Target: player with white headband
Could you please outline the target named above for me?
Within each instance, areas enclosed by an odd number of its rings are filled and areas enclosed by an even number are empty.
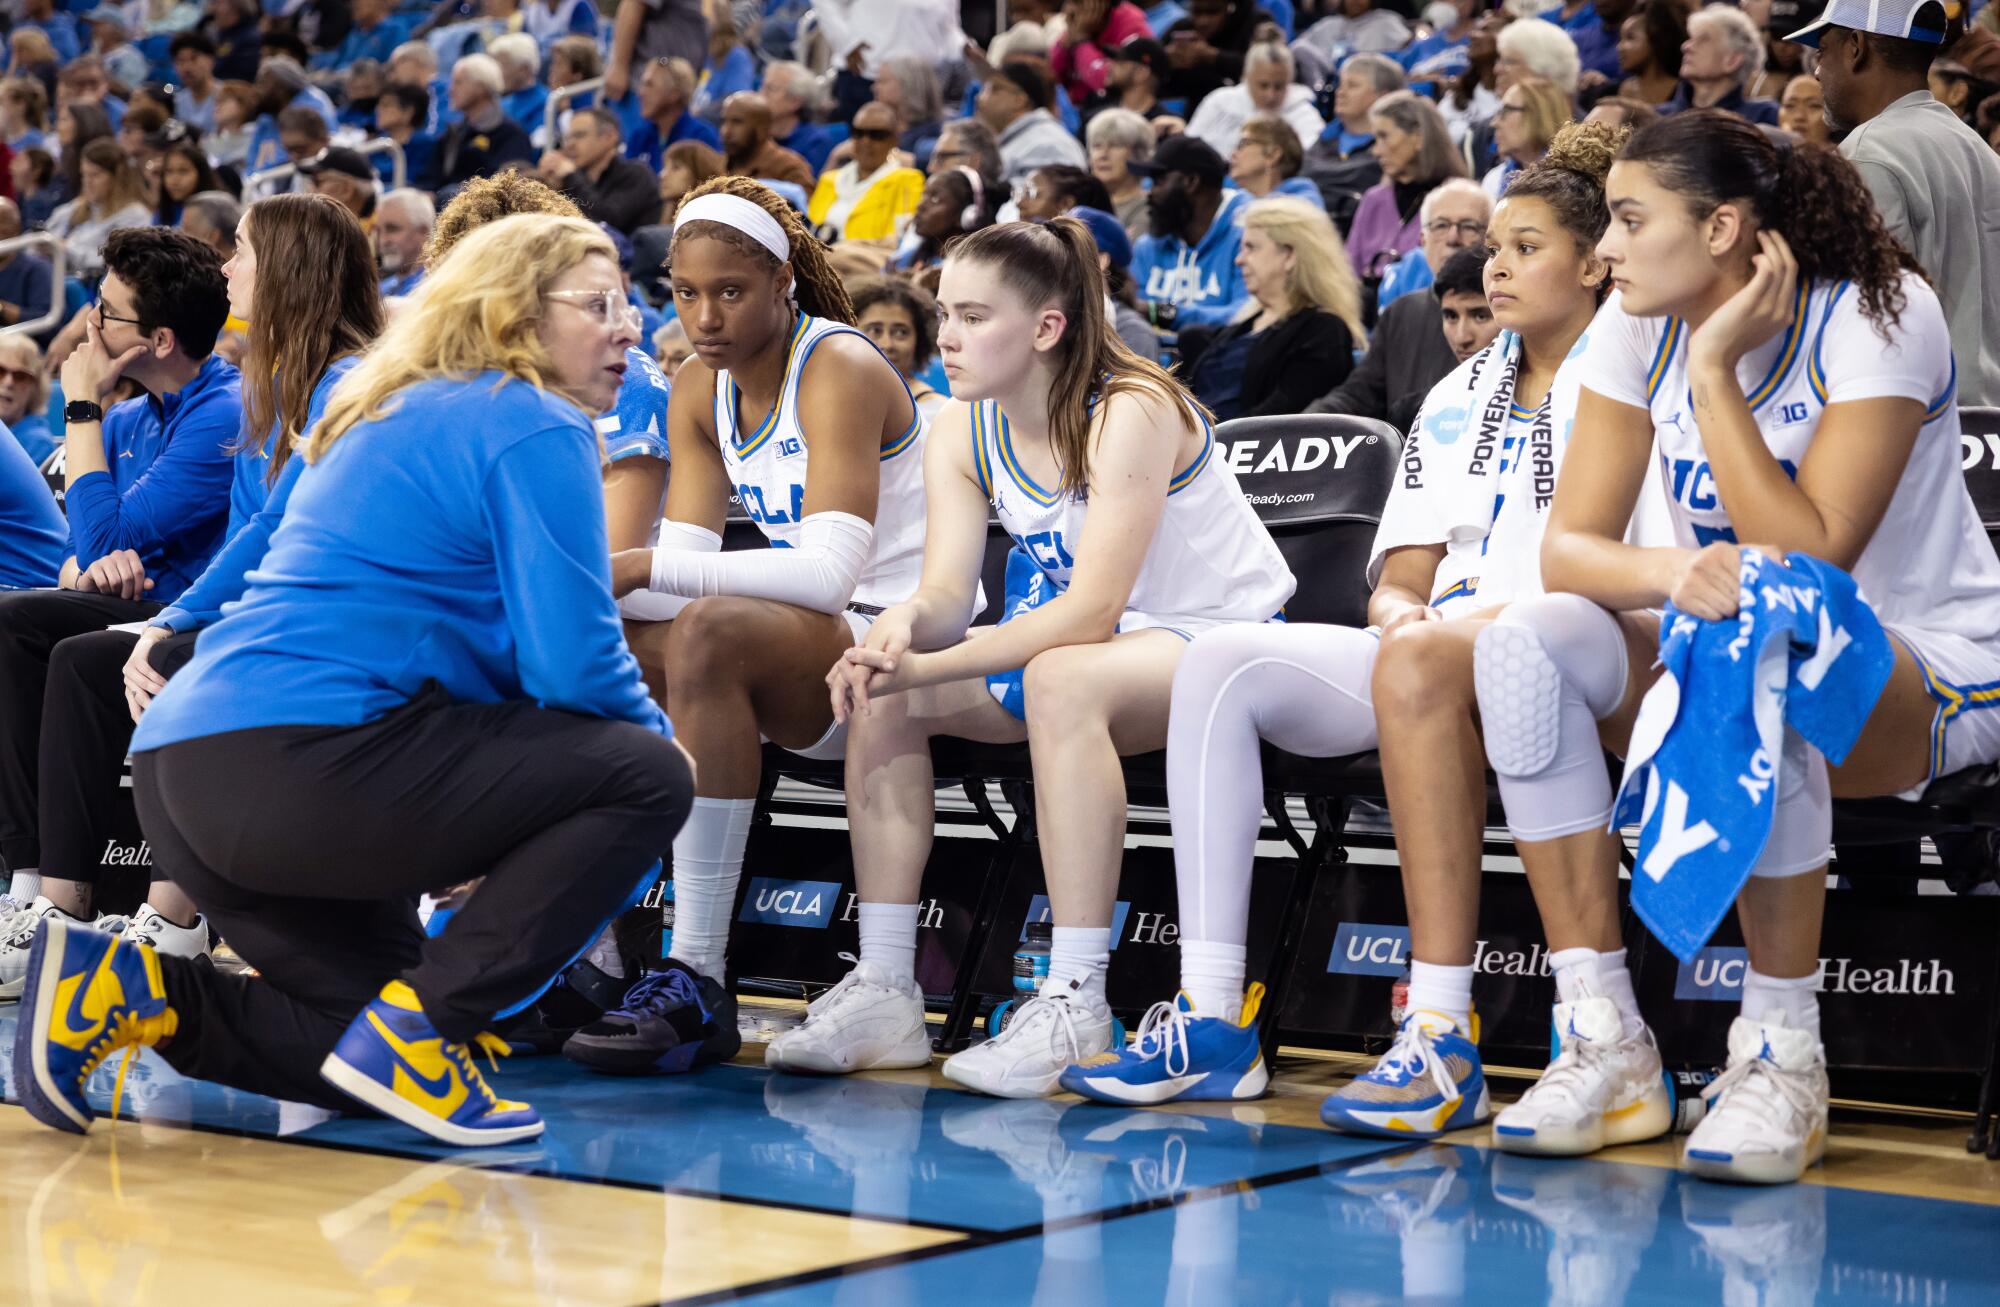
[[[899,373],[855,325],[851,302],[818,243],[776,193],[743,177],[722,177],[695,190],[679,207],[670,259],[673,300],[695,353],[678,371],[667,415],[672,474],[656,546],[614,554],[613,577],[633,649],[655,693],[675,707],[678,736],[699,764],[695,810],[673,845],[676,914],[671,953],[662,970],[633,986],[621,1007],[574,1035],[564,1051],[579,1062],[604,1071],[683,1070],[731,1057],[739,1046],[734,1003],[724,984],[726,944],[766,739],[812,758],[839,758],[846,731],[834,721],[824,682],[825,670],[862,639],[877,614],[910,595],[919,578],[925,516],[922,419]],[[721,532],[733,496],[773,547],[724,553]]]

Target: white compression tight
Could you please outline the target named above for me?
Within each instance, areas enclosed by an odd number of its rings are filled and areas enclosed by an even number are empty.
[[[1264,810],[1259,739],[1303,756],[1330,757],[1365,751],[1377,744],[1370,679],[1380,640],[1368,631],[1331,625],[1266,623],[1221,627],[1200,635],[1184,654],[1174,678],[1168,741],[1168,777],[1183,941],[1242,948],[1246,940],[1251,865]]]
[[[1551,594],[1512,604],[1478,637],[1475,647],[1475,679],[1489,760],[1497,775],[1510,831],[1518,841],[1546,841],[1609,825],[1613,790],[1604,762],[1596,723],[1615,709],[1626,694],[1627,646],[1615,616],[1597,605],[1575,595]],[[1788,728],[1771,835],[1751,874],[1781,878],[1824,867],[1831,841],[1830,789],[1824,758]]]

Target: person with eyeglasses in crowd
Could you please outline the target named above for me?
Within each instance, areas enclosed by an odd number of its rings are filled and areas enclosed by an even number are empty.
[[[235,446],[244,416],[237,370],[212,352],[229,309],[221,260],[210,247],[179,231],[150,227],[115,231],[103,247],[107,274],[96,306],[85,315],[86,337],[64,360],[61,379],[65,396],[64,467],[70,543],[57,588],[0,595],[0,793],[0,850],[12,879],[0,907],[8,922],[39,893],[38,767],[44,697],[58,643],[115,624],[149,619],[182,594],[207,565],[226,527]],[[0,949],[0,999],[19,994],[27,951]],[[104,404],[120,379],[130,379],[147,393],[105,410]]]
[[[1492,198],[1480,184],[1466,178],[1449,178],[1429,193],[1420,207],[1420,238],[1418,247],[1402,257],[1384,274],[1377,296],[1378,313],[1404,296],[1429,288],[1438,269],[1453,252],[1465,248],[1483,249],[1493,206]]]

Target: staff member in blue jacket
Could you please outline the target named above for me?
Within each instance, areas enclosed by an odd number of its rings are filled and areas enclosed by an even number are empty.
[[[67,529],[64,518],[36,464],[17,441],[0,439],[0,590],[29,589],[54,585],[67,552]]]
[[[43,1123],[81,1133],[93,1117],[81,1087],[116,1050],[153,1045],[180,1073],[282,1098],[385,1113],[449,1145],[486,1146],[538,1136],[543,1123],[530,1107],[498,1098],[471,1061],[474,1047],[505,1051],[488,1027],[532,999],[652,877],[691,805],[692,767],[626,649],[612,596],[595,415],[614,402],[637,331],[608,238],[581,220],[519,215],[467,236],[336,391],[301,455],[309,462],[244,598],[202,635],[195,657],[155,698],[133,738],[135,802],[157,859],[260,975],[237,977],[58,919],[40,922],[16,1040],[24,1103]],[[438,938],[425,940],[415,913],[418,894],[484,877]],[[106,1001],[74,1010],[56,998],[87,978]]]
[[[210,247],[176,229],[138,228],[113,232],[102,249],[108,273],[80,344],[63,364],[69,557],[61,566],[60,590],[0,594],[0,853],[13,877],[7,891],[15,907],[29,903],[38,891],[37,764],[44,692],[54,645],[69,637],[149,617],[188,588],[218,545],[227,515],[232,456],[243,423],[237,370],[211,352],[229,310],[220,258]],[[103,412],[102,404],[120,377],[133,379],[148,393]],[[0,964],[0,999],[18,992],[19,976]],[[16,924],[9,904],[0,937]]]
[[[13,929],[0,936],[0,978],[24,974],[35,920],[55,913],[78,925],[98,920],[94,899],[132,729],[150,698],[192,654],[196,630],[214,620],[223,604],[243,596],[247,571],[261,559],[290,487],[303,464],[294,450],[324,409],[332,389],[382,329],[383,314],[367,235],[349,210],[327,196],[301,193],[277,195],[254,204],[238,224],[236,252],[225,266],[230,312],[248,321],[243,392],[246,431],[265,432],[263,440],[237,440],[229,507],[229,538],[194,584],[136,635],[128,628],[89,632],[59,642],[50,659],[39,755],[40,892]],[[207,956],[212,942],[207,923],[156,860],[147,899],[125,928],[127,936],[179,957]]]

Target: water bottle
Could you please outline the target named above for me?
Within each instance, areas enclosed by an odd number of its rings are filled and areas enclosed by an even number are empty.
[[[1018,945],[1013,960],[1013,998],[1016,1005],[1026,1003],[1037,995],[1049,975],[1052,951],[1052,924],[1045,922],[1034,922],[1027,925],[1023,939]]]
[[[1674,1133],[1686,1134],[1692,1131],[1705,1115],[1707,1102],[1701,1094],[1721,1073],[1721,1067],[1683,1067],[1663,1070],[1663,1078],[1669,1097]]]
[[[1392,984],[1390,1010],[1392,1028],[1400,1030],[1408,1009],[1408,996],[1412,973],[1410,965],[1406,962],[1401,974]]]

